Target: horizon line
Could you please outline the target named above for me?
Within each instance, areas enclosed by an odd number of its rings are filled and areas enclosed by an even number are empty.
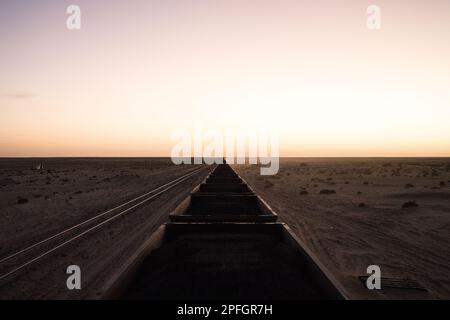
[[[100,159],[105,158],[158,158],[172,158],[169,156],[0,156],[0,159],[47,159],[78,158],[96,158]],[[339,158],[343,159],[347,158],[362,158],[360,159],[369,158],[423,158],[450,158],[450,155],[446,156],[279,156],[278,158],[325,158]],[[249,159],[249,157],[245,157],[244,159]],[[177,158],[183,158],[182,156]],[[238,159],[235,156],[234,159]],[[214,157],[208,157],[211,158],[216,158]],[[194,156],[190,158],[195,158]],[[206,157],[202,157],[203,159]]]

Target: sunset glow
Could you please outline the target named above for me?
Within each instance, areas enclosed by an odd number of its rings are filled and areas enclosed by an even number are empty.
[[[171,133],[178,128],[191,129],[196,123],[208,128],[253,130],[271,128],[280,132],[280,156],[450,156],[450,2],[445,0],[425,1],[376,1],[382,9],[382,28],[371,32],[366,27],[368,1],[237,1],[233,0],[207,1],[194,0],[144,1],[75,1],[82,9],[82,28],[73,32],[65,27],[67,1],[27,1],[0,2],[0,37],[2,45],[0,56],[0,156],[169,156],[172,146]]]

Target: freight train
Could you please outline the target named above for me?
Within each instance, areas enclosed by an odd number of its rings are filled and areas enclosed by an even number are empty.
[[[284,223],[278,222],[278,216],[228,164],[219,164],[211,172],[172,213],[169,217],[170,221],[160,227],[107,283],[104,298],[167,300],[218,299],[248,300],[261,299],[346,299],[346,295],[340,285],[329,272]]]

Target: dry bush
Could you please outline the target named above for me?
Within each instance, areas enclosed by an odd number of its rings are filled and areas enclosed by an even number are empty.
[[[418,204],[414,201],[408,201],[404,203],[403,202],[402,208],[409,208],[418,207]]]
[[[335,194],[336,192],[335,190],[327,189],[323,189],[321,190],[320,190],[319,194]]]

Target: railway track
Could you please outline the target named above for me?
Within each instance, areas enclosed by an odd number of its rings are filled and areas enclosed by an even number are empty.
[[[36,242],[11,254],[0,258],[0,285],[6,280],[12,277],[28,267],[66,246],[82,239],[87,235],[110,223],[123,216],[128,214],[190,178],[206,170],[204,166],[200,168],[196,168],[183,175],[117,206],[62,230],[44,239]]]

